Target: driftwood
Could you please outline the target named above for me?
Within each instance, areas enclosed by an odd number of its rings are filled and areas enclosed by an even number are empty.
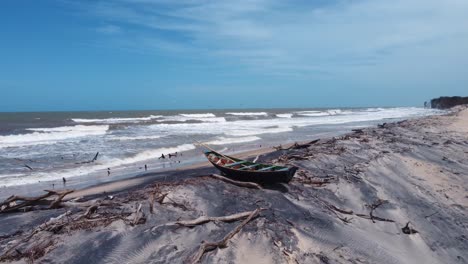
[[[134,225],[136,225],[140,223],[144,223],[146,220],[144,216],[144,214],[141,210],[142,206],[142,204],[140,203],[137,208],[134,218],[131,224]]]
[[[65,213],[54,218],[52,218],[48,221],[42,224],[31,232],[29,235],[20,240],[8,249],[6,250],[2,256],[0,256],[0,261],[2,261],[11,258],[10,253],[14,250],[20,255],[24,255],[20,251],[16,249],[17,247],[23,243],[27,242],[36,234],[42,231],[52,231],[57,230],[60,225],[64,226],[63,225],[63,219],[71,215],[70,211],[65,212]]]
[[[316,143],[321,139],[317,139],[315,140],[314,140],[304,144],[299,144],[296,142],[291,146],[287,148],[283,148],[282,145],[272,147],[277,151],[281,150],[285,150],[300,149],[307,148]]]
[[[298,176],[294,178],[294,180],[300,183],[305,184],[323,185],[328,184],[334,179],[333,177],[323,178],[315,178],[312,176],[311,176],[309,172],[304,170],[300,170],[296,173],[297,175]]]
[[[377,221],[390,222],[395,222],[394,220],[380,217],[376,216],[372,216],[372,219],[369,215],[363,214],[354,214],[357,216],[365,219],[372,220],[374,224],[376,220]]]
[[[162,194],[162,199],[159,201],[161,201],[160,204],[163,204],[163,202],[164,198],[166,198],[171,202],[169,203],[164,203],[165,204],[170,204],[174,206],[175,207],[176,207],[180,208],[185,211],[190,210],[190,208],[188,208],[185,204],[174,201],[174,200],[167,196],[169,194],[164,194],[163,196]]]
[[[179,221],[178,220],[175,224],[183,226],[191,227],[202,224],[212,221],[229,222],[235,221],[246,217],[255,212],[253,211],[247,211],[249,212],[244,212],[225,216],[215,217],[211,217],[203,216],[193,220]]]
[[[65,190],[61,191],[49,190],[45,190],[47,193],[43,195],[36,197],[12,196],[8,198],[0,204],[0,213],[5,213],[17,211],[22,208],[25,208],[29,206],[42,205],[48,205],[48,209],[56,208],[59,206],[65,196],[73,192],[75,190]],[[57,196],[57,198],[52,201],[46,199],[53,196]]]
[[[382,123],[384,124],[378,124],[377,127],[380,128],[386,128],[387,123]]]
[[[308,156],[292,155],[288,155],[287,159],[288,157],[288,159],[301,160],[308,160],[314,156]]]
[[[382,205],[388,202],[387,200],[379,199],[377,201],[370,205],[365,205],[370,208],[370,211],[368,215],[364,214],[356,214],[356,216],[366,219],[368,219],[375,223],[375,221],[394,222],[396,222],[394,220],[380,217],[373,215],[373,214],[375,210],[376,209]]]
[[[378,200],[374,203],[368,206],[371,209],[369,214],[370,218],[371,219],[373,223],[375,223],[374,219],[376,218],[373,214],[374,210],[378,208],[380,206],[388,202],[389,201],[385,200],[380,199]]]
[[[402,228],[402,232],[405,234],[414,234],[418,233],[418,231],[410,227],[409,226],[410,222],[406,222],[408,223]]]
[[[98,209],[98,208],[101,204],[101,201],[97,200],[99,201],[94,201],[94,203],[88,207],[86,211],[82,215],[78,216],[75,220],[80,220],[84,218],[89,219],[91,215],[95,213]]]
[[[333,205],[331,205],[332,209],[339,212],[343,214],[351,214],[352,216],[353,212],[352,210],[347,210],[339,208]]]
[[[206,252],[214,250],[217,248],[223,248],[227,247],[227,244],[231,238],[235,236],[240,230],[254,218],[258,215],[261,210],[262,209],[257,209],[251,213],[242,223],[233,230],[226,235],[222,240],[215,242],[205,242],[203,241],[195,255],[187,262],[192,263],[198,263]]]
[[[292,145],[291,147],[287,148],[288,150],[291,149],[300,149],[307,148],[316,143],[321,139],[317,139],[315,140],[314,140],[304,144],[298,144],[297,142]]]
[[[246,182],[236,181],[225,177],[217,174],[211,174],[210,177],[226,182],[237,186],[249,188],[259,189],[263,189],[262,186],[256,183],[250,182]]]
[[[150,194],[149,201],[149,210],[152,215],[154,212],[154,204],[155,198],[155,194],[154,192]]]
[[[83,164],[92,163],[96,161],[99,155],[99,152],[97,152],[92,160],[82,162],[74,163],[77,164]]]

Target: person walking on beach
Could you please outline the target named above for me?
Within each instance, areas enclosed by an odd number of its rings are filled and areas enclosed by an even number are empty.
[[[147,164],[145,164],[144,169],[145,167],[145,171],[147,171]]]
[[[108,175],[109,177],[110,175],[110,169],[109,167],[107,171]]]
[[[159,159],[165,159],[165,155],[163,154],[162,153],[160,158],[159,156]]]

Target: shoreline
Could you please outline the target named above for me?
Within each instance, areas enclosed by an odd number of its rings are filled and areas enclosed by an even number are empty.
[[[400,121],[359,129],[336,137],[324,138],[307,148],[276,151],[258,150],[243,155],[254,157],[262,152],[261,161],[300,167],[290,183],[255,189],[244,188],[205,176],[218,171],[210,166],[195,164],[188,168],[158,173],[78,190],[66,199],[86,196],[58,209],[0,214],[0,220],[6,224],[1,227],[0,261],[26,259],[26,252],[39,248],[41,253],[33,260],[55,263],[96,263],[141,262],[180,263],[192,259],[202,241],[219,241],[239,225],[240,221],[195,224],[189,228],[176,222],[205,216],[220,217],[252,212],[261,207],[261,212],[232,237],[224,249],[215,249],[202,255],[202,263],[351,263],[415,263],[462,263],[468,260],[468,196],[468,109],[460,107],[448,114]],[[70,220],[59,222],[60,229],[52,231],[46,229],[33,234],[34,241],[26,239],[40,224],[55,225],[50,223],[65,213]],[[83,214],[90,204],[97,204],[96,211],[83,218]],[[18,241],[24,241],[14,247],[19,251],[7,251]],[[75,207],[84,203],[87,207]]]
[[[106,193],[113,193],[142,187],[154,181],[163,180],[168,177],[172,179],[184,179],[186,174],[193,174],[191,170],[198,171],[206,171],[212,169],[213,173],[217,171],[207,160],[201,162],[191,163],[175,168],[161,169],[146,172],[126,173],[117,174],[115,180],[102,177],[106,181],[98,180],[81,182],[81,176],[71,177],[70,179],[74,180],[75,184],[70,184],[69,178],[66,185],[61,185],[61,180],[49,181],[45,181],[31,184],[17,185],[0,188],[0,200],[3,200],[12,195],[23,195],[27,194],[32,195],[40,194],[43,189],[71,189],[76,190],[67,198],[77,198],[83,196],[94,196]],[[264,155],[276,151],[271,147],[262,147],[262,148],[231,153],[228,154],[244,159],[254,158],[259,155]],[[288,142],[283,146],[292,146],[295,142]],[[343,133],[328,133],[331,135],[343,135]],[[296,142],[301,144],[310,141],[310,140],[309,140]]]

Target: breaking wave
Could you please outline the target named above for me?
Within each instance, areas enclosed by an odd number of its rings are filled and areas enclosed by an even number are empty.
[[[233,144],[250,142],[258,140],[262,139],[261,138],[256,136],[251,136],[247,137],[239,137],[233,138],[219,137],[216,139],[212,141],[206,142],[207,144],[216,145],[220,145]]]
[[[35,145],[44,144],[53,144],[65,140],[75,138],[90,136],[105,135],[109,127],[108,125],[99,125],[93,126],[77,125],[75,126],[70,126],[50,128],[28,128],[29,131],[34,131],[33,133],[13,135],[0,136],[0,148],[5,147],[15,147]]]
[[[243,116],[266,116],[269,114],[265,112],[229,112],[225,114],[228,114],[226,115]]]
[[[276,114],[277,117],[284,118],[292,118],[293,114],[285,113],[287,114]]]
[[[215,117],[217,116],[212,113],[204,113],[200,114],[180,114],[180,116],[182,116],[192,118],[208,118]]]
[[[132,137],[128,136],[111,136],[108,138],[109,140],[120,141],[139,140],[145,140],[158,139],[164,136],[158,135],[153,135],[151,136],[136,136]]]
[[[157,158],[163,154],[186,151],[194,149],[196,148],[193,144],[185,144],[174,147],[167,147],[144,151],[130,157],[120,159],[116,158],[100,158],[98,163],[87,164],[78,168],[74,168],[53,172],[34,172],[27,177],[21,176],[18,174],[8,174],[0,175],[2,186],[9,186],[36,183],[39,181],[49,181],[62,179],[62,177],[75,177],[89,174],[109,168],[115,168],[119,166],[137,163],[151,159]]]
[[[155,119],[157,119],[163,117],[162,115],[151,115],[147,117],[142,117],[122,118],[116,118],[96,119],[90,119],[76,118],[72,118],[71,120],[76,123],[100,123],[107,124],[128,123],[135,123],[143,121],[149,121]]]

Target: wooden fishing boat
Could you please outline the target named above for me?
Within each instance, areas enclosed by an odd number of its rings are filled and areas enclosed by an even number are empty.
[[[255,182],[264,184],[279,183],[279,182],[288,183],[292,178],[298,168],[296,167],[290,167],[256,163],[220,154],[212,150],[204,153],[208,160],[227,177],[240,181]]]

